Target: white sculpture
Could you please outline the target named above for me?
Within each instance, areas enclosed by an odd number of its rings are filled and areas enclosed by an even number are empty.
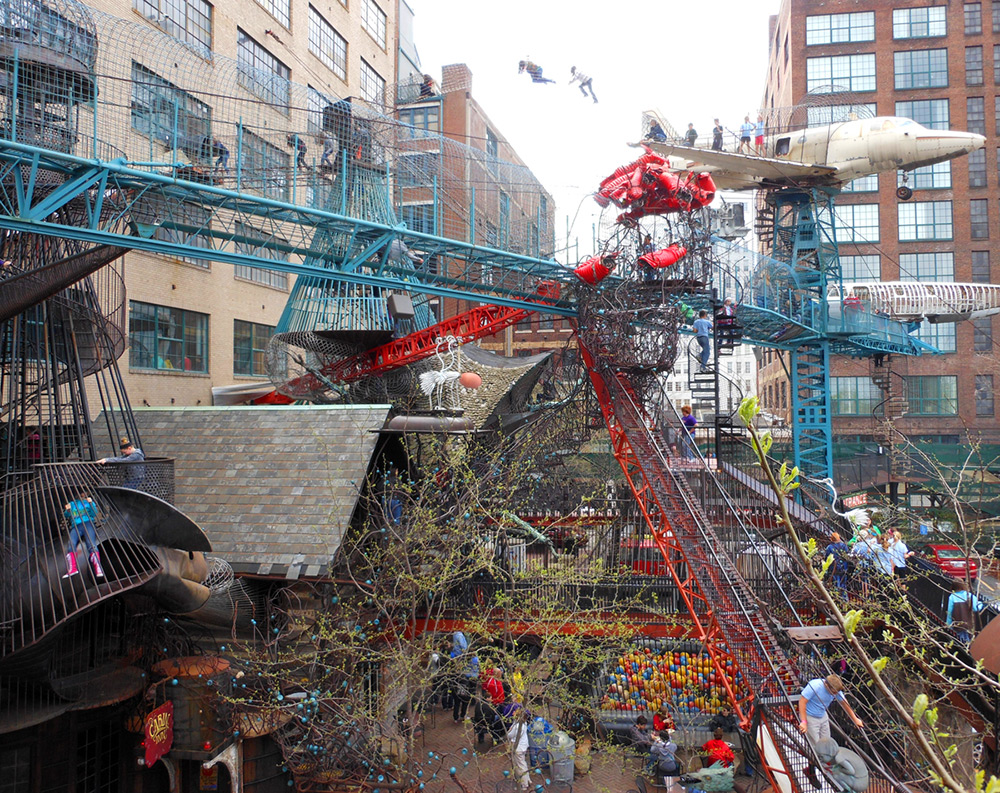
[[[431,410],[445,410],[445,394],[449,396],[448,409],[460,409],[458,383],[461,373],[458,368],[458,341],[453,335],[438,340],[435,354],[440,365],[440,370],[424,372],[419,375],[419,382],[421,390],[429,399],[429,406]]]

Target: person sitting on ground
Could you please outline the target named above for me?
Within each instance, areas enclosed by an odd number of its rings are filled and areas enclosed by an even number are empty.
[[[655,120],[651,122],[649,131],[646,137],[649,140],[662,143],[667,141],[667,136],[661,125]]]
[[[709,765],[719,763],[727,767],[732,765],[735,759],[735,755],[730,745],[723,740],[724,731],[720,728],[716,728],[713,732],[713,738],[703,744],[701,748],[705,755]]]

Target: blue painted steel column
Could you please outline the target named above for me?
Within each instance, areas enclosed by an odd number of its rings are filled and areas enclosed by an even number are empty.
[[[799,348],[790,353],[791,397],[794,462],[802,472],[813,478],[832,477],[833,469],[832,451],[833,441],[829,369],[830,365],[830,346],[828,340],[821,340]]]

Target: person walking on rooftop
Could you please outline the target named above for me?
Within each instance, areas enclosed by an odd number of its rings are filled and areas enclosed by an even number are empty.
[[[579,82],[579,87],[585,98],[589,94],[595,104],[598,101],[592,87],[592,78],[577,70],[575,66],[571,66],[571,75],[570,86],[575,82]]]

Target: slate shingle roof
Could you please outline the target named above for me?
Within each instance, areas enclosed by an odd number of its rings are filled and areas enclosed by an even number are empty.
[[[350,521],[378,438],[376,432],[385,422],[390,407],[384,405],[357,406],[138,408],[134,412],[146,456],[175,458],[176,506],[200,525],[212,541],[213,553],[227,560],[237,572],[293,578],[324,575]]]

